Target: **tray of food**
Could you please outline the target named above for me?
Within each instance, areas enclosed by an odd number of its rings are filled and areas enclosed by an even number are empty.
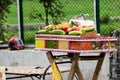
[[[116,51],[116,49],[117,39],[113,37],[103,37],[97,36],[97,32],[94,27],[94,26],[90,25],[92,26],[75,26],[71,25],[68,23],[61,23],[61,24],[54,26],[56,25],[49,25],[44,27],[44,29],[37,31],[35,37],[35,50],[49,51],[64,52],[71,52],[78,53],[82,52],[83,53],[87,52],[85,53],[92,52],[112,52]]]

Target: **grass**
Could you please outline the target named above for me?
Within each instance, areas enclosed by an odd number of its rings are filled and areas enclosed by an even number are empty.
[[[109,36],[111,32],[119,28],[120,28],[120,22],[110,22],[107,24],[101,24],[101,27],[100,32],[102,36]],[[109,24],[109,25],[108,26],[108,24]]]
[[[28,31],[24,31],[26,32],[24,34],[25,44],[35,44],[35,37],[34,39],[36,31],[37,30],[32,30]]]
[[[65,7],[64,6],[64,11],[66,15],[64,20],[62,21],[66,21],[68,22],[69,20],[77,15],[84,13],[88,13],[90,15],[90,19],[93,20],[94,18],[94,7],[93,2],[95,0],[66,0]],[[23,5],[23,12],[24,20],[24,24],[39,23],[45,23],[45,20],[35,19],[31,17],[31,13],[33,15],[37,13],[37,12],[42,14],[45,19],[45,14],[44,10],[43,5],[38,2],[38,0],[34,0],[28,1],[29,0],[24,0]],[[114,3],[113,0],[100,0],[100,14],[101,16],[105,14],[107,14],[111,17],[114,17],[119,16],[120,10],[120,0],[114,0]],[[110,22],[106,25],[107,24],[101,24],[101,35],[107,36],[108,35],[110,34],[108,33],[120,27],[120,22]],[[7,20],[8,24],[18,24],[18,22],[17,15],[18,17],[17,10],[17,4],[15,1],[10,7],[10,8],[11,13],[9,14],[5,14],[9,17],[8,18]],[[25,30],[24,37],[26,45],[27,44],[34,44],[34,37],[36,30]],[[12,36],[12,33],[13,32],[16,34],[14,35],[18,35],[18,32],[16,31],[12,31],[12,32],[9,32],[9,37]]]
[[[77,15],[81,14],[82,13],[86,13],[90,14],[90,18],[93,19],[94,17],[94,3],[93,5],[94,1],[93,3],[94,0],[90,1],[92,0],[66,0],[64,11],[66,15],[65,17],[65,21],[69,21],[69,20]],[[31,15],[32,13],[33,15],[37,13],[37,12],[42,14],[45,19],[45,14],[44,10],[43,5],[38,2],[38,0],[33,0],[29,1],[27,0],[23,2],[23,10],[24,22],[25,24],[32,23],[38,23],[45,22],[45,20],[35,19],[30,17]],[[101,12],[100,13],[101,15],[106,14],[108,14],[110,16],[119,16],[119,12],[118,11],[120,7],[120,1],[116,0],[114,1],[114,4],[112,4],[113,2],[112,0],[100,0],[100,8]],[[6,15],[8,16],[7,22],[10,24],[16,24],[18,23],[17,14],[17,4],[15,1],[10,7],[10,9],[11,13]],[[108,5],[105,4],[107,3]]]
[[[35,38],[34,40],[35,34],[37,30],[25,30],[24,34],[24,38],[25,44],[35,44]],[[8,34],[9,37],[8,37],[10,40],[11,36],[17,36],[19,34],[18,31],[14,30],[16,31],[9,31]]]
[[[24,1],[23,6],[23,10],[24,22],[25,24],[30,23],[37,23],[41,21],[38,19],[34,19],[30,18],[30,17],[31,14],[35,14],[36,11],[38,11],[38,14],[40,10],[42,14],[43,10],[42,8],[44,7],[41,8],[42,5],[41,5],[35,0],[32,1]],[[9,16],[7,20],[8,23],[11,24],[17,24],[18,23],[18,19],[17,16],[18,18],[17,9],[17,4],[15,1],[10,7],[10,9],[11,13],[6,15]]]

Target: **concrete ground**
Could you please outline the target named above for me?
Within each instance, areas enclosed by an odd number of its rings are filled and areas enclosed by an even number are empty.
[[[34,49],[21,50],[15,51],[10,51],[9,49],[7,50],[0,50],[0,66],[40,66],[45,67],[49,65],[49,63],[45,54],[45,52],[42,52],[34,51]],[[79,65],[81,70],[84,75],[85,80],[91,80],[92,76],[93,75],[96,64],[97,61],[82,61],[78,63],[80,64]],[[109,80],[109,54],[107,54],[104,61],[102,68],[100,73],[99,80]],[[67,80],[68,74],[69,73],[65,73],[61,74],[63,75],[63,80]],[[46,80],[51,80],[51,75],[49,76],[47,76]],[[70,67],[70,64],[63,64],[65,65],[61,65],[63,66]],[[27,79],[15,79],[18,80],[30,80],[30,78],[25,78]],[[58,55],[61,54],[66,54],[64,53],[53,53]],[[74,80],[76,80],[75,78]]]

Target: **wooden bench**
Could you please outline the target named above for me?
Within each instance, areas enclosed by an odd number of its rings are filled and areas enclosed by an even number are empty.
[[[31,66],[33,67],[29,66],[10,66],[6,67],[6,71],[5,74],[8,75],[13,75],[15,76],[10,76],[6,78],[7,80],[10,79],[22,78],[31,77],[32,80],[36,80],[33,78],[36,78],[40,80],[42,79],[45,80],[45,76],[48,75],[52,74],[52,70],[50,66],[46,67],[35,67]],[[63,72],[67,72],[71,69],[70,68],[66,67],[59,67],[60,70],[63,74]]]

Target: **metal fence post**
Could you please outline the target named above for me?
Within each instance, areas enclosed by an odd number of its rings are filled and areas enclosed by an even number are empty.
[[[19,34],[19,38],[21,38],[24,43],[24,31],[23,18],[23,9],[22,4],[23,0],[17,0],[18,12],[18,26]]]
[[[98,34],[99,32],[100,34],[100,3],[99,5],[100,1],[98,0],[94,0],[94,10],[95,18],[95,22]]]

